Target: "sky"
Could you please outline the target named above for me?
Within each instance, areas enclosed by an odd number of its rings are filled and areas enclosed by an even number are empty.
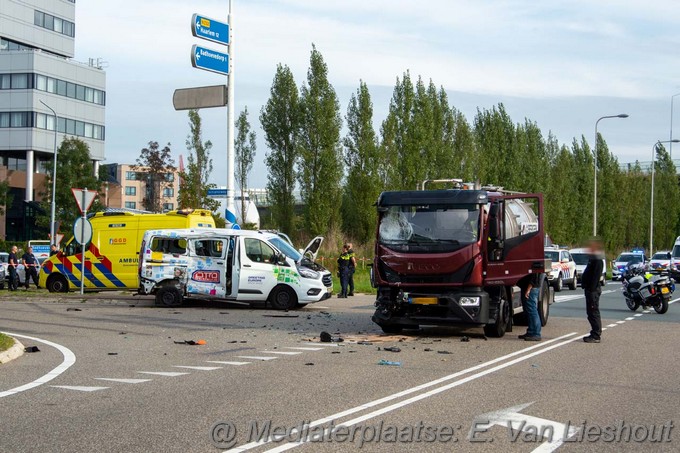
[[[251,123],[259,138],[256,160],[249,187],[265,187],[266,179],[265,155],[267,151],[258,117],[267,99],[277,63],[289,64],[299,85],[305,80],[312,43],[321,51],[329,67],[329,78],[338,93],[343,119],[351,96],[362,79],[369,85],[377,128],[385,117],[396,78],[407,71],[446,88],[450,102],[472,120],[478,108],[489,108],[502,101],[515,122],[529,118],[567,144],[583,134],[592,143],[598,117],[626,113],[630,118],[600,121],[599,130],[620,162],[650,160],[654,142],[669,139],[671,126],[671,96],[680,92],[680,11],[675,0],[420,0],[233,0],[234,14],[233,39],[236,114],[247,106]],[[172,100],[173,89],[226,83],[226,77],[192,68],[189,55],[193,43],[218,50],[223,46],[191,37],[191,16],[195,13],[226,21],[228,0],[105,0],[76,3],[76,59],[103,58],[107,74],[106,163],[132,163],[150,140],[171,144],[175,160],[187,153],[185,142],[189,130],[187,112],[173,111]],[[226,108],[202,109],[204,138],[213,141],[214,170],[210,180],[218,185],[226,185]],[[674,134],[680,139],[680,95],[675,100]],[[675,146],[680,159],[680,143]]]

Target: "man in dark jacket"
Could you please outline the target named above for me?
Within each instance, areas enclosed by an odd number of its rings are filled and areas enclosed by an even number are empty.
[[[599,308],[599,301],[601,293],[601,287],[600,280],[603,273],[603,255],[602,245],[599,240],[595,239],[590,242],[590,258],[581,278],[582,286],[585,294],[586,304],[587,318],[591,326],[591,330],[590,335],[583,338],[583,341],[587,343],[600,343],[602,330],[601,320]]]

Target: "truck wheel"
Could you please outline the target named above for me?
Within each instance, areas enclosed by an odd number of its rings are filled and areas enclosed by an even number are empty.
[[[569,289],[572,290],[576,290],[577,288],[577,274],[575,270],[571,283],[569,285]]]
[[[541,292],[538,302],[538,307],[537,307],[541,323],[541,326],[545,326],[547,324],[549,316],[550,302],[551,299],[550,294],[550,289],[548,285],[543,285],[543,289]]]
[[[295,292],[290,288],[286,286],[280,286],[274,290],[270,296],[270,302],[273,308],[279,310],[287,310],[296,308],[297,304],[297,296]]]
[[[504,336],[511,321],[510,308],[508,303],[505,298],[501,298],[497,315],[496,316],[496,322],[493,324],[484,325],[484,331],[486,336],[499,338]]]
[[[64,276],[59,274],[56,274],[49,277],[46,282],[47,288],[49,292],[59,292],[64,293],[68,292],[69,288],[68,282]],[[17,278],[18,281],[18,275]]]
[[[183,302],[183,298],[182,294],[179,289],[173,286],[164,286],[159,289],[156,293],[155,301],[156,305],[160,305],[168,307],[174,307],[181,306]]]

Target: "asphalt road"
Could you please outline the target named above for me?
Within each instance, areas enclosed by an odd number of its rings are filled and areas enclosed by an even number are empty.
[[[518,341],[519,327],[502,339],[485,339],[478,329],[426,329],[401,336],[383,336],[371,321],[372,297],[359,296],[345,300],[332,299],[299,311],[284,313],[258,308],[202,303],[170,310],[154,307],[149,299],[108,295],[72,296],[55,299],[46,293],[31,293],[31,297],[0,295],[0,331],[15,333],[26,346],[37,346],[41,349],[0,367],[0,452],[89,452],[196,452],[237,451],[369,451],[554,451],[678,451],[677,414],[680,401],[677,346],[680,303],[673,304],[665,315],[628,311],[620,292],[620,284],[607,284],[601,301],[605,330],[601,345],[584,344],[580,338],[589,331],[581,291],[558,292],[540,343]],[[346,342],[328,345],[317,342],[321,330],[344,337]],[[206,345],[176,344],[186,340],[206,340]],[[381,360],[399,362],[399,366],[379,365]],[[266,442],[267,433],[284,438]],[[332,432],[328,429],[331,423],[344,426]],[[385,351],[385,347],[398,347],[400,352]]]

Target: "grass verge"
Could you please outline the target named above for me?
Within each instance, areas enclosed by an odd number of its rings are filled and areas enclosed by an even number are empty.
[[[1,333],[0,334],[0,352],[4,351],[8,349],[14,345],[14,340],[10,337]]]

